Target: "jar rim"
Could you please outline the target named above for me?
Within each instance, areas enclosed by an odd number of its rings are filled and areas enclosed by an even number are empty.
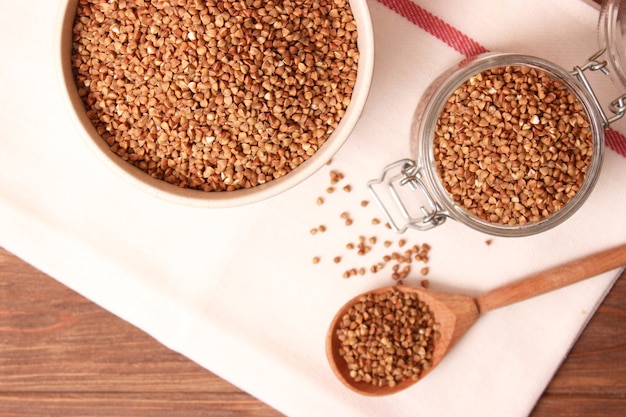
[[[589,196],[598,179],[604,154],[604,133],[600,115],[588,93],[571,74],[552,62],[534,56],[505,53],[486,53],[462,62],[442,75],[434,84],[434,88],[422,98],[423,102],[416,111],[412,133],[413,139],[417,141],[413,146],[417,163],[426,178],[435,199],[441,205],[443,213],[475,229],[492,235],[505,236],[524,236],[539,233],[557,226],[571,216]],[[486,221],[475,216],[456,203],[443,185],[434,163],[434,127],[446,101],[460,85],[473,76],[483,71],[504,66],[527,66],[541,70],[550,76],[562,82],[576,97],[581,103],[589,119],[593,137],[593,150],[592,159],[581,188],[577,192],[560,210],[539,221],[512,226]]]

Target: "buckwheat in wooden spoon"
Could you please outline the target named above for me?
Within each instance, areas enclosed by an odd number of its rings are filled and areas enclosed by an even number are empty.
[[[423,288],[400,285],[381,288],[359,295],[348,302],[339,310],[331,324],[327,335],[326,348],[328,360],[337,377],[349,388],[361,394],[372,396],[380,396],[392,394],[407,388],[429,373],[439,363],[458,340],[475,322],[482,313],[558,289],[616,268],[626,265],[626,243],[552,268],[498,288],[473,298],[466,295],[437,292]]]

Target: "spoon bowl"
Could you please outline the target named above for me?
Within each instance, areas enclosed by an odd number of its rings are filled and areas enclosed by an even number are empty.
[[[418,381],[410,378],[405,378],[392,387],[388,385],[378,386],[362,381],[356,381],[350,377],[350,371],[346,362],[339,353],[341,343],[338,337],[337,330],[342,319],[351,307],[358,302],[361,297],[367,294],[381,294],[394,288],[403,293],[413,293],[417,295],[418,299],[428,305],[432,314],[440,325],[440,329],[435,343],[431,361],[431,369],[421,371],[420,379],[433,369],[441,360],[452,346],[479,317],[479,312],[475,301],[470,297],[462,295],[450,294],[428,290],[423,288],[403,285],[398,285],[379,288],[360,295],[347,302],[338,312],[331,323],[327,337],[327,354],[330,364],[338,378],[347,386],[360,394],[372,396],[388,395],[407,388]]]
[[[482,313],[558,289],[622,266],[626,265],[626,243],[535,274],[495,289],[473,298],[467,295],[438,292],[418,287],[401,285],[383,287],[361,294],[347,302],[337,313],[330,324],[326,339],[326,352],[329,363],[336,376],[347,387],[360,394],[370,396],[381,396],[393,394],[409,387],[432,371],[461,337],[477,320]],[[403,293],[414,293],[422,303],[426,304],[439,327],[435,340],[429,369],[422,371],[418,379],[406,378],[397,382],[395,386],[385,385],[379,386],[363,381],[356,381],[351,377],[348,365],[340,353],[341,342],[337,333],[343,318],[354,305],[358,303],[364,295],[379,295],[394,288]]]

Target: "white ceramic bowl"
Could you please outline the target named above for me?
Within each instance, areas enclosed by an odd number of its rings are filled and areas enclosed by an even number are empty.
[[[366,0],[350,0],[352,11],[357,23],[358,37],[357,41],[360,55],[356,82],[350,104],[338,126],[325,143],[313,156],[284,176],[251,188],[233,191],[207,192],[184,188],[153,178],[148,174],[123,160],[111,151],[88,118],[83,104],[77,90],[71,67],[72,31],[78,0],[62,0],[58,15],[56,39],[57,55],[57,70],[60,75],[63,93],[72,117],[81,135],[100,158],[111,170],[118,173],[144,191],[164,199],[189,206],[215,208],[241,206],[269,198],[285,191],[305,180],[326,164],[346,141],[360,116],[368,95],[372,79],[374,62],[374,44],[371,20]]]

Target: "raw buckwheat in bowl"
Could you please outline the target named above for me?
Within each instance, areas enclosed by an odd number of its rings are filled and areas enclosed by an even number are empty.
[[[143,189],[171,201],[199,207],[227,207],[248,204],[277,195],[303,181],[328,162],[347,139],[360,115],[369,91],[373,68],[373,35],[366,0],[297,0],[293,1],[229,0],[68,0],[63,2],[59,26],[60,68],[67,100],[83,136],[107,165]]]

